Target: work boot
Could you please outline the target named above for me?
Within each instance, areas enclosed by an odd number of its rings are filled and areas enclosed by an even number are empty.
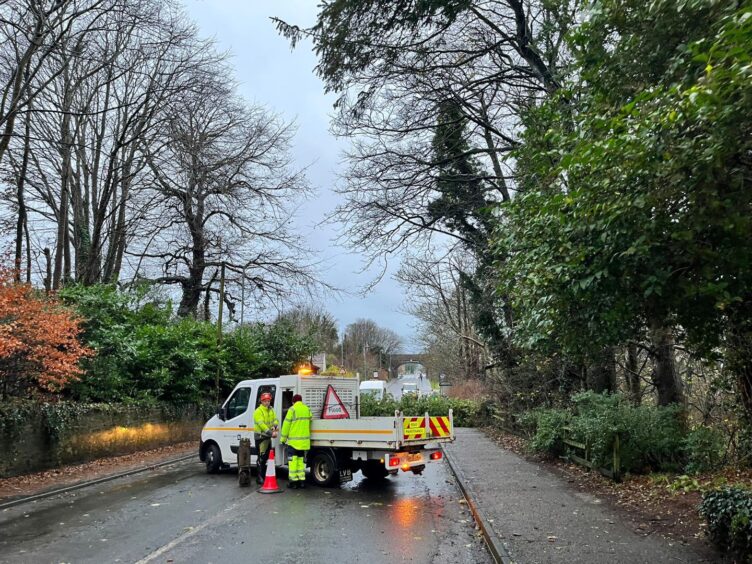
[[[298,489],[305,489],[306,486],[305,481],[298,481]]]

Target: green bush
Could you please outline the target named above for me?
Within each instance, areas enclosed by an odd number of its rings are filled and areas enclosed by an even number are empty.
[[[752,492],[739,488],[730,487],[709,492],[704,495],[700,508],[700,513],[708,520],[708,530],[712,539],[722,550],[736,553],[747,562],[752,562]]]
[[[722,433],[715,429],[707,427],[696,427],[690,431],[684,441],[684,447],[688,460],[686,471],[689,473],[694,473],[708,471],[715,469],[723,465],[725,458],[726,450]]]
[[[387,397],[382,400],[377,400],[369,395],[362,395],[361,399],[360,416],[392,416],[396,410],[400,410],[403,414],[413,416],[423,415],[427,412],[431,416],[448,415],[449,409],[453,410],[454,427],[469,427],[476,426],[479,422],[481,404],[477,401],[456,399],[442,396],[428,396],[419,398],[412,395],[403,396],[399,402],[391,397]]]
[[[242,326],[224,337],[223,348],[228,376],[235,381],[252,378],[271,377],[294,373],[295,364],[317,352],[315,343],[308,337],[298,334],[291,325],[283,323],[271,325],[258,324]]]
[[[548,452],[555,455],[561,454],[563,447],[561,440],[564,436],[564,427],[569,426],[568,435],[572,440],[589,445],[590,458],[597,466],[608,467],[612,461],[614,440],[619,435],[622,470],[634,472],[654,470],[675,470],[681,467],[684,459],[683,451],[685,432],[679,407],[632,406],[625,397],[617,394],[609,395],[584,392],[572,397],[572,407],[568,409],[543,409],[535,411],[522,420],[534,427],[535,433],[530,444],[533,449]]]
[[[145,287],[122,293],[112,286],[68,286],[60,292],[61,298],[85,319],[83,341],[96,351],[96,355],[81,362],[85,372],[79,381],[71,385],[67,392],[69,399],[86,402],[150,402],[195,403],[215,396],[217,376],[223,397],[239,380],[275,376],[292,372],[295,363],[315,352],[311,340],[297,334],[292,327],[281,324],[269,326],[261,324],[244,326],[224,335],[222,347],[218,346],[216,328],[212,323],[189,318],[175,319],[169,301],[159,300]]]
[[[534,433],[530,441],[529,446],[532,450],[549,453],[557,456],[563,453],[563,448],[564,428],[570,424],[572,419],[572,415],[569,411],[561,409],[536,409],[523,415],[520,419],[520,423],[524,429],[532,429]]]
[[[199,401],[214,390],[218,366],[221,360],[216,341],[216,329],[209,324],[191,319],[183,319],[178,322],[165,325],[146,325],[135,328],[134,354],[127,368],[133,383],[132,395],[138,399],[151,399],[180,403],[187,403]]]

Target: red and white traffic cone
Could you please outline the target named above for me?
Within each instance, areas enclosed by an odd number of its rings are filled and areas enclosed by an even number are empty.
[[[270,445],[270,454],[267,462],[267,466],[264,483],[261,488],[258,489],[257,492],[266,494],[279,493],[282,491],[279,487],[277,482],[275,470],[275,449]]]

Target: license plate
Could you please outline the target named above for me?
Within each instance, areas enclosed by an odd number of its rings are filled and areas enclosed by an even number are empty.
[[[408,461],[411,462],[418,462],[422,461],[422,457],[421,454],[409,454],[408,457]]]
[[[347,482],[353,480],[352,471],[351,469],[340,469],[339,472],[339,478],[340,482]]]

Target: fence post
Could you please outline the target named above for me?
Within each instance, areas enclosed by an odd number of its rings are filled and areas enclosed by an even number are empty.
[[[619,482],[621,481],[620,456],[620,437],[618,433],[615,436],[613,447],[613,477],[614,481]]]

